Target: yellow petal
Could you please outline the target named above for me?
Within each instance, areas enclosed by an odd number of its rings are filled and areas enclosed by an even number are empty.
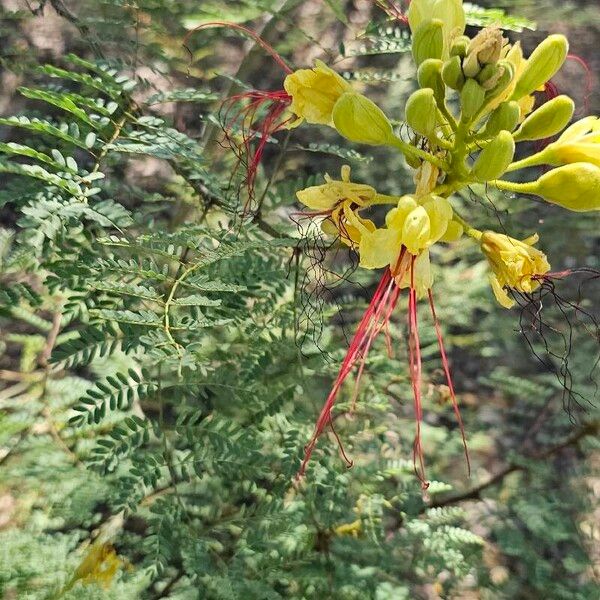
[[[434,196],[433,198],[423,203],[423,207],[426,211],[429,217],[430,223],[430,230],[429,243],[432,244],[439,240],[445,233],[452,218],[453,214],[452,208],[448,200],[438,196]]]
[[[463,235],[464,231],[463,226],[459,223],[455,221],[449,221],[446,231],[439,241],[446,242],[452,242],[456,241]]]
[[[490,275],[489,280],[493,291],[497,301],[504,307],[509,309],[514,306],[515,302],[508,294],[505,289],[501,286],[498,280],[495,275]]]
[[[360,266],[369,269],[374,269],[396,264],[401,248],[401,234],[398,230],[381,228],[369,233],[364,233],[361,237],[359,248],[360,258]]]
[[[426,211],[422,206],[418,206],[407,216],[402,229],[402,242],[407,248],[410,253],[416,255],[426,246],[430,236],[431,230],[429,217]]]

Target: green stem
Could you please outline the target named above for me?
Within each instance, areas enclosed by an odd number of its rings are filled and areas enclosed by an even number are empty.
[[[453,220],[459,223],[463,228],[465,233],[470,237],[478,241],[482,235],[481,231],[471,226],[459,215],[454,210],[453,215]]]
[[[426,161],[443,170],[447,171],[448,167],[446,162],[423,150],[415,147],[395,136],[389,145],[397,148],[406,156],[411,156]]]
[[[517,183],[504,180],[493,180],[489,182],[489,184],[496,187],[501,190],[513,192],[517,193],[521,193],[536,194],[536,182]]]
[[[529,167],[539,166],[546,163],[545,151],[541,152],[514,162],[507,167],[507,172],[511,172],[517,170]]]

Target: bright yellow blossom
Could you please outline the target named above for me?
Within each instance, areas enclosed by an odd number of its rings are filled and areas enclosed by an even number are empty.
[[[550,270],[550,265],[545,254],[532,246],[539,240],[537,233],[521,241],[505,235],[491,231],[484,231],[480,238],[481,248],[488,260],[493,272],[489,279],[497,300],[504,308],[510,308],[515,304],[504,288],[511,288],[521,292],[530,293],[540,286],[540,277]]]
[[[423,251],[442,238],[445,233],[452,218],[452,209],[447,199],[437,196],[430,195],[422,199],[420,204],[413,196],[407,195],[399,198],[397,206],[389,211],[386,217],[386,227],[369,231],[362,229],[360,223],[348,213],[348,221],[361,231],[361,236],[359,244],[360,265],[365,268],[374,269],[389,266],[394,270],[403,245],[411,255],[418,256]]]
[[[546,163],[555,166],[579,162],[592,163],[600,168],[600,118],[591,116],[578,121],[566,129],[557,141],[547,146],[542,153]]]
[[[350,84],[321,61],[317,60],[314,69],[300,69],[287,76],[284,82],[284,89],[293,98],[289,109],[301,119],[305,119],[308,123],[328,125],[332,125],[332,114],[334,105],[343,93],[352,91]]]

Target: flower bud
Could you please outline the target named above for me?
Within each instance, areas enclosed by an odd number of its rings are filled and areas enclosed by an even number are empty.
[[[555,135],[564,129],[570,121],[574,112],[574,103],[568,96],[562,95],[554,98],[544,104],[526,118],[514,136],[515,141],[523,141],[544,139]]]
[[[515,67],[511,62],[505,60],[497,62],[497,66],[501,71],[492,88],[486,91],[486,101],[489,102],[501,95],[511,84],[515,76]]]
[[[526,184],[522,187],[523,191],[541,196],[548,201],[573,211],[582,212],[600,210],[600,167],[587,163],[573,163],[549,171],[540,177],[537,181],[530,184]]]
[[[512,136],[508,131],[504,130],[499,133],[480,153],[473,166],[471,172],[473,179],[481,183],[496,179],[504,173],[514,157],[515,147],[515,143]]]
[[[487,91],[494,89],[504,74],[505,71],[503,67],[497,64],[488,64],[479,73],[476,78],[483,88]]]
[[[450,57],[457,56],[462,58],[466,55],[470,42],[469,37],[464,35],[454,39],[451,46],[450,51]]]
[[[464,85],[465,81],[465,77],[462,70],[462,66],[460,58],[457,55],[444,62],[442,69],[442,77],[444,82],[449,88],[460,91]]]
[[[485,127],[483,134],[487,138],[493,137],[503,130],[509,131],[513,131],[517,124],[520,117],[520,108],[517,102],[511,101],[501,103],[491,114]]]
[[[514,91],[511,98],[513,100],[517,100],[532,93],[537,90],[553,77],[563,64],[566,58],[568,51],[568,40],[562,35],[556,34],[550,36],[537,46],[527,61],[524,69],[518,80]]]
[[[463,122],[468,122],[472,120],[484,104],[485,96],[485,90],[473,79],[467,79],[461,91],[461,103],[462,113],[461,118]]]
[[[442,67],[444,63],[440,60],[436,59],[428,59],[420,65],[417,76],[420,88],[430,88],[433,90],[436,101],[439,105],[442,105],[445,99],[445,87],[441,73]]]
[[[405,109],[406,113],[406,121],[411,128],[416,132],[424,136],[429,137],[433,134],[437,121],[437,106],[434,97],[434,93],[432,89],[428,88],[423,88],[415,92],[408,98]]]
[[[336,103],[333,109],[333,118],[334,126],[341,135],[354,142],[375,145],[385,145],[395,138],[391,124],[381,109],[367,97],[356,93],[344,93]]]
[[[496,62],[500,59],[501,54],[505,41],[499,28],[495,27],[486,27],[479,32],[470,42],[467,52],[468,55],[474,55],[480,65],[492,64]]]
[[[412,0],[409,7],[408,14],[408,20],[410,28],[414,36],[420,25],[429,20],[434,19],[441,21],[443,25],[442,33],[443,47],[443,53],[439,56],[429,56],[425,58],[448,58],[449,54],[449,50],[453,39],[463,34],[466,23],[462,0]]]
[[[481,70],[481,66],[477,59],[477,55],[473,53],[466,55],[462,62],[462,67],[464,75],[469,78],[474,78],[478,75]]]
[[[440,59],[443,55],[444,46],[443,27],[443,22],[438,19],[424,21],[413,34],[412,47],[412,51],[415,62],[418,66],[427,59]]]

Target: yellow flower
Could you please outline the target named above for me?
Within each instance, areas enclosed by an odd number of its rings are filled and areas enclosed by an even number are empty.
[[[372,187],[366,184],[354,183],[350,181],[351,169],[349,165],[344,165],[341,169],[341,180],[334,180],[327,174],[324,176],[326,183],[318,186],[311,186],[297,192],[296,194],[299,201],[310,209],[321,211],[333,210],[341,201],[347,201],[352,204],[356,204],[361,207],[367,206],[374,201],[377,194],[376,190]]]
[[[370,231],[362,230],[359,245],[360,265],[365,268],[374,269],[389,266],[394,269],[398,260],[402,247],[405,246],[409,253],[416,256],[442,238],[445,233],[452,218],[452,209],[448,201],[442,197],[430,195],[423,198],[419,204],[413,196],[407,195],[400,198],[396,207],[390,210],[386,216],[386,227]],[[360,224],[349,215],[349,220],[357,229],[361,229]]]
[[[110,544],[96,542],[90,546],[88,551],[74,573],[72,582],[80,581],[86,584],[94,583],[99,584],[106,590],[110,587],[117,572],[124,564]]]
[[[510,308],[514,305],[514,301],[510,297],[505,288],[512,288],[520,292],[531,293],[540,286],[539,278],[551,269],[545,254],[533,246],[539,239],[537,234],[521,241],[502,234],[486,230],[481,236],[480,242],[482,250],[486,256],[493,272],[489,279],[496,298],[503,307]]]
[[[338,235],[343,242],[351,246],[360,243],[362,230],[370,232],[375,230],[375,225],[369,220],[363,219],[356,214],[357,211],[381,200],[386,200],[386,196],[378,194],[374,188],[365,184],[350,182],[351,169],[348,165],[344,165],[341,170],[341,180],[335,180],[326,174],[325,179],[326,183],[321,185],[308,187],[296,193],[298,200],[307,207],[323,214],[329,220],[323,221],[322,228],[326,233]]]
[[[352,91],[350,84],[321,61],[317,60],[314,69],[300,69],[287,76],[284,82],[284,89],[292,98],[290,110],[299,117],[304,119],[309,123],[328,125],[332,125],[332,114],[334,105],[343,93]]]
[[[579,162],[588,162],[600,167],[600,118],[591,116],[580,120],[568,127],[558,140],[547,146],[543,153],[547,163],[555,166]]]

